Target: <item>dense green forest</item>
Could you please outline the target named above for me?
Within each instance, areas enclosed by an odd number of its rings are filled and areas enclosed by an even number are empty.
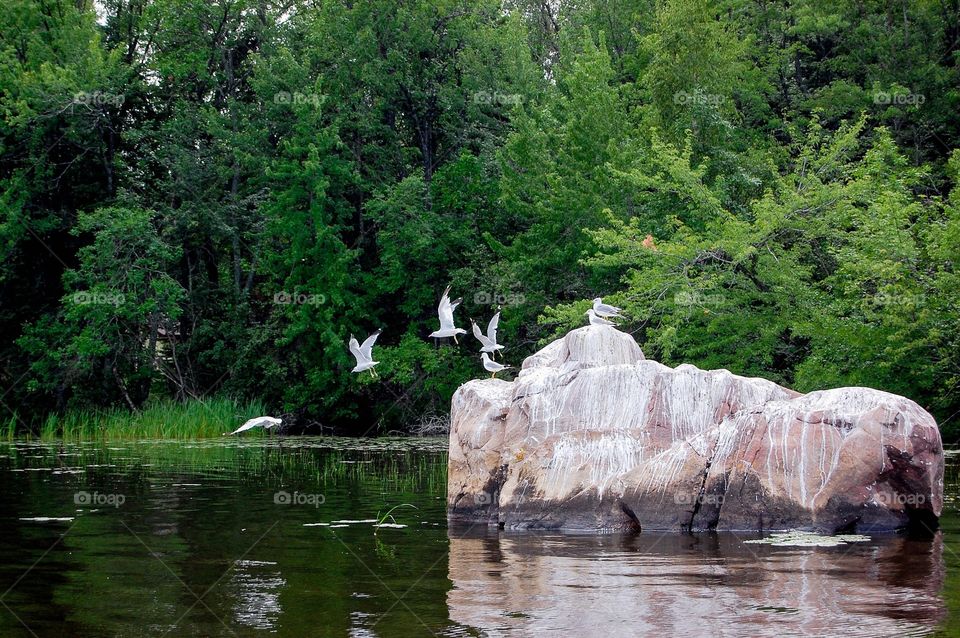
[[[300,429],[332,428],[355,433],[403,429],[447,412],[451,393],[465,380],[482,375],[474,339],[434,344],[437,300],[447,284],[464,300],[457,322],[486,321],[500,304],[506,361],[514,365],[553,337],[584,323],[587,300],[599,295],[625,309],[629,330],[651,358],[765,377],[804,391],[843,385],[867,385],[907,395],[934,413],[951,438],[960,426],[960,0],[541,0],[3,0],[0,20],[0,404],[27,429],[51,412],[107,407],[139,410],[154,403],[222,397],[259,401]],[[350,373],[349,334],[367,335],[380,326],[378,379]]]

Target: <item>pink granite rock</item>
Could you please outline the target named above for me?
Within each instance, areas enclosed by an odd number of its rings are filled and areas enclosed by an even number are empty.
[[[803,395],[763,379],[741,377],[724,370],[704,371],[685,364],[673,369],[645,358],[632,337],[609,326],[589,326],[572,331],[526,360],[516,381],[476,380],[463,385],[452,398],[448,502],[450,519],[494,523],[511,528],[731,530],[814,529],[822,531],[895,529],[914,521],[933,525],[942,510],[943,454],[938,428],[932,417],[909,399],[866,388],[847,388]]]

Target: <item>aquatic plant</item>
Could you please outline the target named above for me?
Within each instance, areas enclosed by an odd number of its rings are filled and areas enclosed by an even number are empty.
[[[173,474],[215,474],[234,477],[245,484],[267,490],[293,485],[321,493],[332,487],[349,483],[375,493],[403,495],[444,492],[446,483],[446,439],[433,440],[421,438],[362,439],[334,437],[260,437],[195,439],[139,440],[92,438],[44,441],[19,439],[0,445],[0,451],[11,456],[14,464],[21,467],[61,469],[76,468],[86,472],[108,467],[124,468],[125,473],[135,473],[148,466],[152,471]],[[411,501],[410,496],[402,496],[396,500]],[[70,458],[69,466],[64,465],[64,458]]]
[[[380,510],[377,514],[377,521],[374,526],[374,535],[376,535],[379,528],[388,525],[386,522],[389,518],[393,525],[399,525],[396,520],[392,515],[392,512],[402,507],[410,507],[414,509],[419,509],[415,506],[408,503],[402,503],[392,507],[385,513],[381,516]]]
[[[149,403],[136,413],[121,407],[94,409],[70,409],[61,414],[50,413],[36,431],[25,433],[37,435],[42,439],[62,437],[68,439],[115,438],[186,439],[217,437],[249,418],[266,412],[264,405],[257,401],[241,402],[231,398],[223,397],[182,403],[171,400],[162,400]],[[11,428],[16,426],[7,425],[8,437]]]
[[[5,437],[9,440],[15,437],[19,420],[17,413],[13,413],[6,422],[3,430]]]

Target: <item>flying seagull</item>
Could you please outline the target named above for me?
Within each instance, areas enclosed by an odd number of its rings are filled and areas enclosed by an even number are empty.
[[[503,349],[502,345],[497,343],[497,332],[500,316],[500,307],[497,311],[488,324],[486,331],[486,335],[482,334],[476,322],[472,318],[471,321],[473,334],[482,344],[481,352],[491,353],[496,357],[498,350]]]
[[[262,427],[266,430],[281,424],[282,419],[268,416],[261,416],[250,419],[234,431],[229,433],[231,435],[236,434],[253,429],[253,428]]]
[[[484,352],[481,355],[481,359],[485,370],[491,372],[491,378],[495,377],[496,373],[512,367],[507,365],[503,365],[490,359],[488,353]]]
[[[363,344],[358,344],[356,338],[351,334],[349,342],[349,348],[356,360],[357,364],[351,371],[357,373],[369,370],[373,378],[379,377],[374,369],[379,362],[373,361],[372,348],[383,329],[379,329],[364,340]]]
[[[593,300],[593,310],[599,317],[608,318],[620,317],[621,308],[619,308],[602,302],[602,298],[598,297]]]
[[[595,310],[591,308],[585,314],[589,317],[589,321],[590,325],[598,325],[615,326],[616,324],[598,315]]]
[[[454,323],[453,312],[462,301],[462,297],[451,302],[449,298],[450,285],[445,290],[441,298],[438,308],[438,313],[440,324],[440,328],[429,335],[431,337],[438,338],[453,337],[455,343],[458,343],[456,335],[461,334],[465,334],[467,330],[457,328]]]

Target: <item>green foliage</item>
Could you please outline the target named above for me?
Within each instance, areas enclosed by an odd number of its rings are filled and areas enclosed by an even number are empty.
[[[923,169],[910,166],[885,130],[877,130],[873,143],[863,149],[863,121],[828,134],[815,120],[793,144],[797,156],[792,168],[767,187],[763,197],[753,201],[746,219],[717,206],[686,156],[679,152],[659,153],[673,164],[666,178],[651,179],[643,185],[655,193],[687,192],[689,207],[708,221],[700,227],[689,223],[686,215],[674,217],[672,231],[653,230],[658,240],[649,248],[647,220],[635,217],[626,223],[611,218],[609,227],[592,233],[601,252],[586,263],[593,267],[623,269],[626,290],[616,297],[645,336],[648,352],[670,363],[690,362],[705,368],[727,367],[741,374],[766,377],[806,391],[846,385],[872,386],[911,396],[940,414],[956,404],[955,385],[945,382],[956,357],[952,334],[958,318],[949,309],[957,297],[946,282],[955,279],[951,257],[930,253],[930,224],[950,223],[951,212],[935,200],[917,200],[913,191],[929,177]],[[547,317],[567,328],[578,322],[583,304],[571,304],[548,311]]]
[[[260,402],[295,428],[382,433],[445,414],[456,386],[482,373],[471,335],[455,343],[430,343],[439,293],[448,283],[463,301],[457,320],[485,322],[502,304],[501,338],[511,365],[563,330],[582,324],[586,300],[600,294],[627,308],[629,329],[651,356],[767,377],[803,390],[859,383],[906,394],[932,410],[949,432],[960,432],[957,257],[960,252],[960,96],[956,58],[957,7],[933,3],[748,3],[741,0],[477,1],[138,0],[72,3],[9,0],[0,7],[0,369],[4,405],[37,431],[61,432],[68,414],[115,409],[138,415],[167,400],[186,404],[215,395]],[[347,339],[379,329],[379,380],[352,374]]]
[[[35,357],[34,370],[37,374],[30,383],[33,390],[41,389],[44,382],[61,384],[47,389],[59,392],[71,390],[85,401],[96,401],[97,396],[114,389],[123,397],[130,408],[135,408],[146,399],[161,350],[160,336],[174,332],[179,316],[183,290],[168,273],[177,258],[177,250],[166,243],[156,227],[155,214],[151,211],[116,206],[97,210],[90,214],[81,214],[73,230],[74,234],[89,233],[93,241],[78,251],[79,267],[63,273],[67,293],[62,299],[62,311],[56,319],[33,327],[20,339],[20,346]]]

